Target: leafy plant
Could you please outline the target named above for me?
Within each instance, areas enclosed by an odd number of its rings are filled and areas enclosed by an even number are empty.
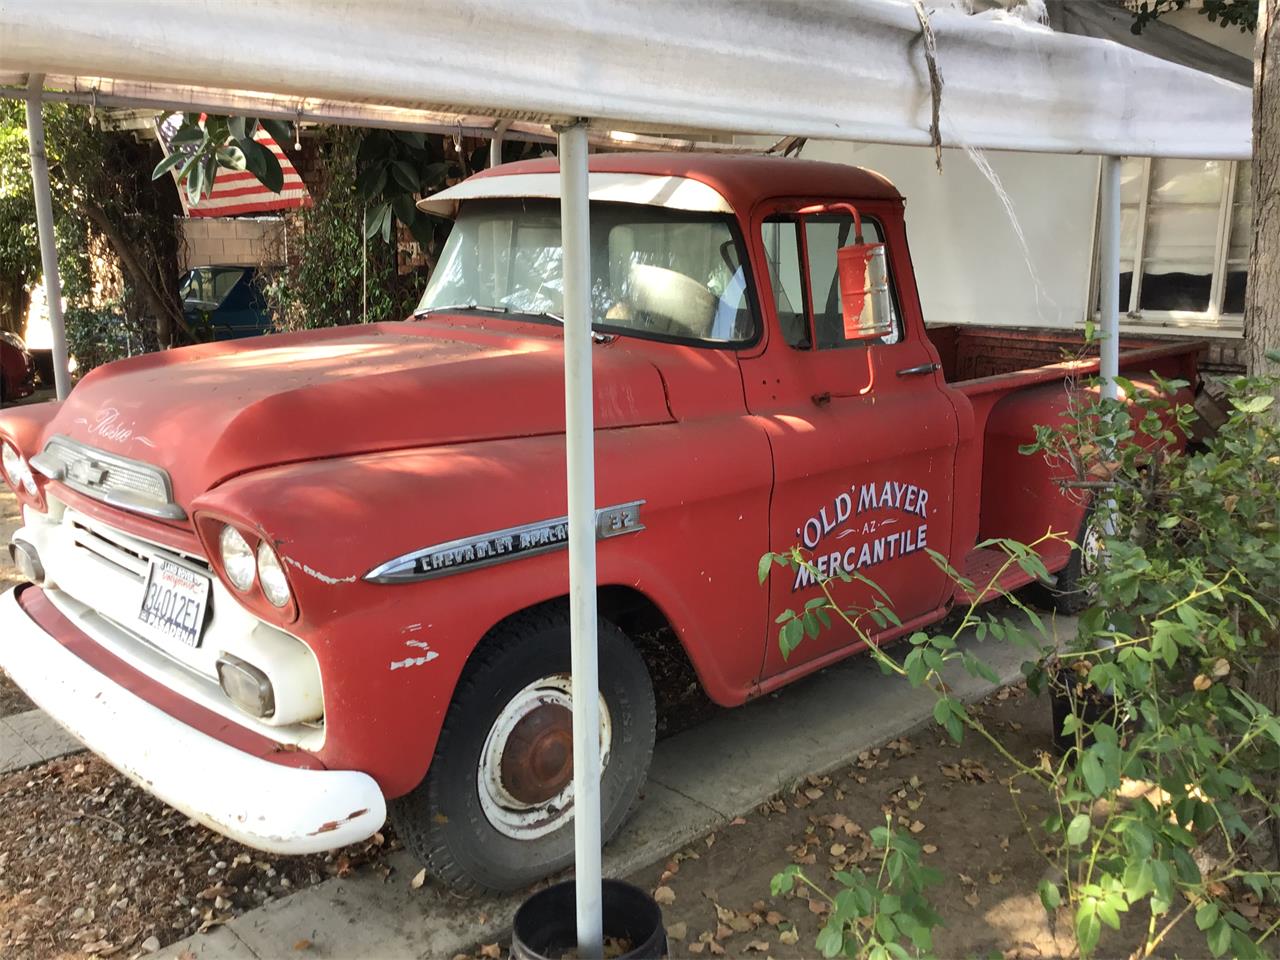
[[[1154,388],[1124,380],[1125,401],[1104,400],[1095,389],[1079,390],[1062,423],[1040,428],[1025,453],[1048,457],[1060,466],[1065,495],[1091,497],[1104,561],[1092,573],[1093,606],[1081,616],[1076,640],[1059,651],[1036,612],[997,586],[1011,565],[1044,579],[1039,550],[1065,535],[1051,531],[1029,546],[997,539],[978,546],[1001,549],[1007,560],[979,590],[937,553],[930,556],[972,595],[999,593],[1023,615],[1017,619],[968,605],[949,632],[912,634],[902,655],[868,645],[883,671],[935,692],[934,720],[958,743],[969,732],[989,742],[1011,767],[1010,792],[1036,845],[1054,868],[1037,889],[1045,910],[1069,914],[1082,956],[1092,956],[1128,914],[1145,913],[1145,936],[1135,956],[1148,957],[1180,923],[1195,923],[1213,956],[1259,957],[1280,923],[1258,933],[1236,906],[1244,900],[1280,902],[1280,871],[1267,864],[1265,840],[1280,816],[1274,783],[1280,760],[1280,723],[1273,706],[1251,693],[1251,682],[1274,658],[1280,593],[1280,428],[1270,410],[1272,381],[1240,380],[1231,384],[1232,415],[1205,447],[1185,452],[1180,431],[1193,418],[1189,407],[1170,401],[1179,384],[1156,380]],[[1033,691],[1046,689],[1066,707],[1060,733],[1066,749],[1031,761],[1015,755],[948,687],[944,675],[956,667],[995,682],[998,676],[961,638],[965,633],[1023,645],[1035,655],[1023,667]],[[838,619],[867,641],[871,626],[898,625],[887,596],[866,578],[838,571],[825,576],[800,549],[761,558],[762,583],[773,566],[805,567],[821,594],[779,618],[779,644],[785,655]],[[1034,822],[1020,800],[1024,794],[1049,796],[1053,813]],[[839,602],[836,592],[855,580],[863,586],[860,603]]]
[[[933,949],[933,930],[941,921],[924,894],[927,888],[943,879],[941,873],[921,863],[921,846],[907,835],[893,829],[891,816],[886,818],[886,825],[873,829],[870,836],[879,861],[874,880],[860,869],[834,872],[833,877],[839,888],[833,895],[806,875],[798,865],[791,864],[771,879],[771,891],[774,896],[791,892],[797,882],[806,885],[830,903],[830,913],[814,944],[826,958],[844,956],[883,960],[907,958],[910,954],[901,940],[908,940],[918,955],[929,955]]]
[[[178,183],[185,188],[189,201],[194,204],[203,196],[211,193],[220,169],[251,172],[266,188],[278,194],[283,188],[283,171],[275,155],[254,137],[260,126],[279,144],[288,144],[291,134],[289,124],[278,120],[208,115],[201,113],[186,113],[170,144],[172,152],[155,166],[151,176],[154,181],[176,167]]]

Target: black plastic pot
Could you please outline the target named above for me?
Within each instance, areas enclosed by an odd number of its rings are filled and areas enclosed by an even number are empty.
[[[577,956],[575,883],[571,880],[553,885],[529,897],[519,908],[514,918],[511,952],[511,960],[559,960],[567,956]],[[619,955],[624,960],[656,960],[667,956],[667,942],[664,922],[658,904],[643,890],[622,881],[606,879],[603,883],[603,930],[606,937],[624,939],[632,945],[630,950]]]
[[[1073,698],[1068,695],[1068,689],[1075,689],[1079,693],[1073,700],[1077,714],[1085,725],[1090,725],[1103,721],[1123,729],[1118,717],[1116,703],[1111,696],[1093,689],[1082,690],[1075,686],[1077,680],[1069,670],[1059,668],[1055,673],[1049,692],[1052,707],[1054,744],[1058,754],[1063,754],[1076,746],[1077,739],[1075,734],[1063,735],[1062,730],[1066,719],[1072,712]],[[1082,745],[1087,748],[1093,743],[1093,736],[1086,734]]]

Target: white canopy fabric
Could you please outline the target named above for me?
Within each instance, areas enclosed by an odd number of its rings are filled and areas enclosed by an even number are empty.
[[[59,75],[84,91],[106,78],[142,85],[156,104],[190,101],[191,86],[297,98],[297,110],[304,111],[309,98],[349,104],[349,122],[359,122],[360,105],[503,117],[539,124],[588,117],[595,129],[761,134],[928,145],[932,104],[921,26],[913,5],[903,0],[551,0],[537,4],[522,0],[258,0],[252,3],[192,0],[5,0],[0,3],[0,72]],[[1061,34],[1015,18],[938,10],[930,18],[943,80],[941,134],[944,145],[1070,153],[1242,159],[1250,155],[1251,95],[1247,88],[1101,40]]]

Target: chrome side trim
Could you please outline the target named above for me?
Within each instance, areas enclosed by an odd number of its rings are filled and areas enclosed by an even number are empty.
[[[568,517],[560,517],[467,537],[419,549],[392,559],[372,569],[363,577],[367,581],[386,584],[413,583],[478,569],[567,548],[568,532]],[[596,540],[602,540],[644,530],[639,512],[644,499],[596,509]]]

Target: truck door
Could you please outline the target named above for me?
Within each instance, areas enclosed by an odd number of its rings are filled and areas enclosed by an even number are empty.
[[[757,261],[769,340],[762,352],[741,362],[749,411],[759,417],[772,443],[774,483],[770,514],[770,548],[782,553],[799,544],[822,572],[857,571],[880,586],[904,625],[933,616],[952,590],[948,576],[930,558],[927,548],[950,556],[957,426],[953,404],[945,397],[936,352],[925,336],[898,208],[870,206],[862,213],[865,242],[886,241],[892,301],[893,330],[876,341],[846,336],[836,264],[838,248],[854,241],[851,215],[798,202],[769,209],[756,219]],[[816,639],[808,638],[784,660],[773,618],[822,594],[807,576],[776,567],[769,580],[770,614],[762,680],[842,656],[858,643],[857,633],[837,620]],[[872,588],[856,582],[832,584],[841,606],[870,606]],[[881,630],[868,618],[863,625],[879,642],[902,630]]]

